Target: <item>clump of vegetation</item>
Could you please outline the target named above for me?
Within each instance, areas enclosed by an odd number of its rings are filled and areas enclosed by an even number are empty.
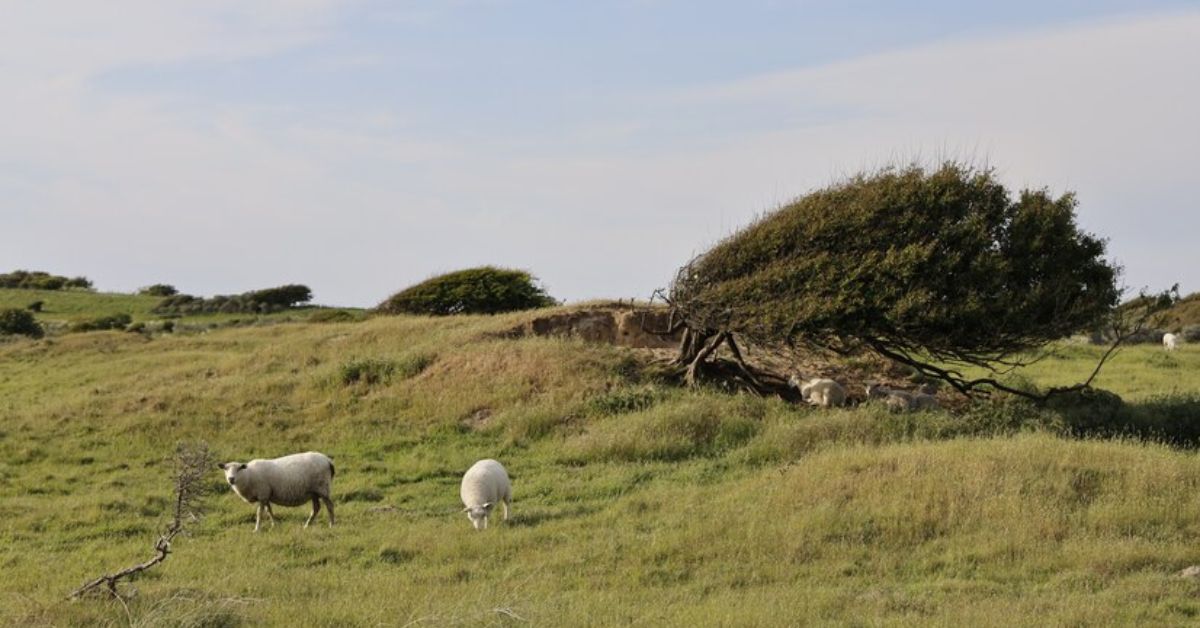
[[[153,296],[166,297],[178,294],[178,290],[173,285],[158,283],[160,284],[154,284],[139,289],[137,294],[145,296]]]
[[[386,314],[407,314],[440,316],[459,314],[491,314],[552,306],[557,303],[537,282],[536,278],[526,271],[485,266],[448,273],[434,277],[395,294],[378,306],[377,311]]]
[[[38,323],[30,311],[14,308],[0,310],[0,335],[24,335],[33,338],[41,338],[44,334],[44,330]]]
[[[44,304],[44,300],[36,300],[27,305],[26,309],[31,312],[39,313],[43,311]]]
[[[437,358],[430,354],[418,353],[399,360],[392,360],[373,358],[356,359],[343,364],[339,369],[338,378],[342,385],[365,384],[370,385],[387,382],[394,377],[401,379],[406,379],[414,377],[424,371]]]
[[[992,388],[1020,394],[992,377],[969,379],[956,369],[962,365],[1001,370],[1023,362],[1022,353],[1111,319],[1119,300],[1118,269],[1105,259],[1105,240],[1080,230],[1075,219],[1076,199],[1071,193],[1055,197],[1046,190],[1024,190],[1013,196],[991,172],[948,162],[933,172],[914,165],[861,175],[806,196],[765,216],[692,260],[678,271],[667,296],[685,336],[678,359],[692,383],[717,348],[728,344],[748,382],[757,383],[742,359],[734,338],[768,348],[801,345],[842,355],[867,351],[912,367],[927,377],[944,381],[964,393]]]
[[[207,299],[183,294],[177,294],[164,298],[152,311],[157,314],[176,314],[180,315],[212,313],[274,313],[297,307],[312,300],[312,292],[307,286],[294,284],[274,288],[252,291],[233,296],[219,295]]]
[[[356,322],[362,320],[362,316],[356,314],[350,311],[342,309],[319,309],[308,316],[308,322],[321,323]]]
[[[370,385],[387,381],[396,370],[396,363],[388,360],[374,359],[361,359],[348,362],[342,365],[339,371],[339,380],[344,385],[349,385],[361,383]]]
[[[126,313],[120,313],[111,315],[98,317],[87,320],[75,322],[70,327],[70,331],[75,332],[84,332],[114,330],[123,330],[132,323],[132,316]]]
[[[77,289],[92,290],[92,282],[83,276],[71,278],[55,275],[41,271],[17,270],[9,273],[0,273],[0,288],[29,289],[52,290]]]

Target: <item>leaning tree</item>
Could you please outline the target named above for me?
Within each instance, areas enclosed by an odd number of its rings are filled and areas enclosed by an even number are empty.
[[[1044,189],[1009,193],[992,172],[949,162],[932,171],[915,165],[863,174],[805,196],[765,215],[681,267],[665,296],[682,337],[677,361],[691,384],[705,371],[719,347],[728,346],[747,384],[760,385],[743,360],[739,343],[765,347],[801,346],[843,354],[869,352],[909,366],[927,376],[943,380],[965,395],[995,389],[1030,396],[1003,384],[993,375],[1037,358],[1029,352],[1070,334],[1111,323],[1121,294],[1115,283],[1120,270],[1105,259],[1105,241],[1081,230],[1075,220],[1076,199],[1071,193],[1055,197]],[[987,367],[993,376],[971,379],[960,370],[965,365]],[[1129,327],[1127,321],[1118,325],[1117,339],[1100,364],[1112,353]],[[1095,373],[1086,382],[1063,390],[1076,390],[1090,385]]]

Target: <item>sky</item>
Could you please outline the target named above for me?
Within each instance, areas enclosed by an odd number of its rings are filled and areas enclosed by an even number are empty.
[[[1076,192],[1080,225],[1103,237],[1129,288],[1200,290],[1200,65],[1200,3],[1141,0],[958,2],[618,0],[583,2],[496,0],[115,0],[111,2],[5,0],[0,28],[0,273],[19,268],[90,277],[100,291],[128,291],[159,282],[205,297],[298,282],[312,287],[318,304],[372,306],[405,286],[445,271],[485,264],[528,269],[560,300],[647,297],[692,256],[765,211],[859,171],[897,163],[961,160],[993,168],[1007,185]]]

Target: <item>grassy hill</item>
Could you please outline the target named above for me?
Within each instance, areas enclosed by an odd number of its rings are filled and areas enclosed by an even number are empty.
[[[13,308],[24,309],[35,301],[43,301],[42,310],[34,315],[42,324],[52,329],[66,328],[72,323],[120,314],[129,314],[135,323],[163,320],[165,316],[152,312],[153,308],[162,301],[162,297],[117,293],[108,293],[77,290],[37,290],[0,288],[0,309]],[[204,328],[236,321],[241,322],[303,320],[312,313],[328,308],[306,307],[269,314],[220,313],[194,314],[178,317],[178,326]]]
[[[432,625],[793,625],[801,623],[849,625],[1180,625],[1200,618],[1200,582],[1174,577],[1179,568],[1200,563],[1200,461],[1193,452],[1144,441],[1074,439],[1063,417],[1013,404],[978,407],[959,417],[941,413],[893,415],[869,406],[827,412],[756,397],[679,389],[661,382],[637,351],[560,339],[498,337],[529,315],[377,318],[363,322],[228,328],[201,335],[154,336],[104,332],[0,343],[0,561],[5,573],[0,619],[4,625],[283,625],[300,621],[319,626]],[[308,510],[275,508],[281,525],[253,534],[253,509],[231,493],[213,469],[208,514],[163,564],[135,583],[138,593],[126,607],[112,600],[63,601],[84,580],[147,558],[170,498],[171,451],[180,440],[205,440],[226,461],[317,449],[335,458],[338,527],[300,528]],[[1123,350],[1097,382],[1123,395],[1140,415],[1193,415],[1200,404],[1200,350],[1190,345],[1170,356],[1146,345]],[[514,477],[513,519],[476,533],[461,512],[457,482],[470,463],[483,456],[501,459]],[[1071,346],[1023,375],[1043,383],[1079,379],[1100,349]]]

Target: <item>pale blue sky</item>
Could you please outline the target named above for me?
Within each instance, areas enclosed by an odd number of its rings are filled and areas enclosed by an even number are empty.
[[[369,305],[430,274],[483,263],[529,268],[561,299],[646,296],[692,254],[764,210],[855,170],[901,160],[958,157],[991,164],[1014,186],[1033,185],[1078,192],[1082,224],[1106,237],[1132,286],[1200,288],[1200,255],[1190,243],[1200,228],[1200,207],[1193,193],[1200,158],[1200,5],[1196,2],[695,2],[648,0],[588,2],[269,0],[129,1],[109,3],[15,2],[0,23],[0,270],[30,268],[90,276],[101,289],[124,290],[163,281],[195,294],[229,293],[292,282],[308,283],[323,304]]]

